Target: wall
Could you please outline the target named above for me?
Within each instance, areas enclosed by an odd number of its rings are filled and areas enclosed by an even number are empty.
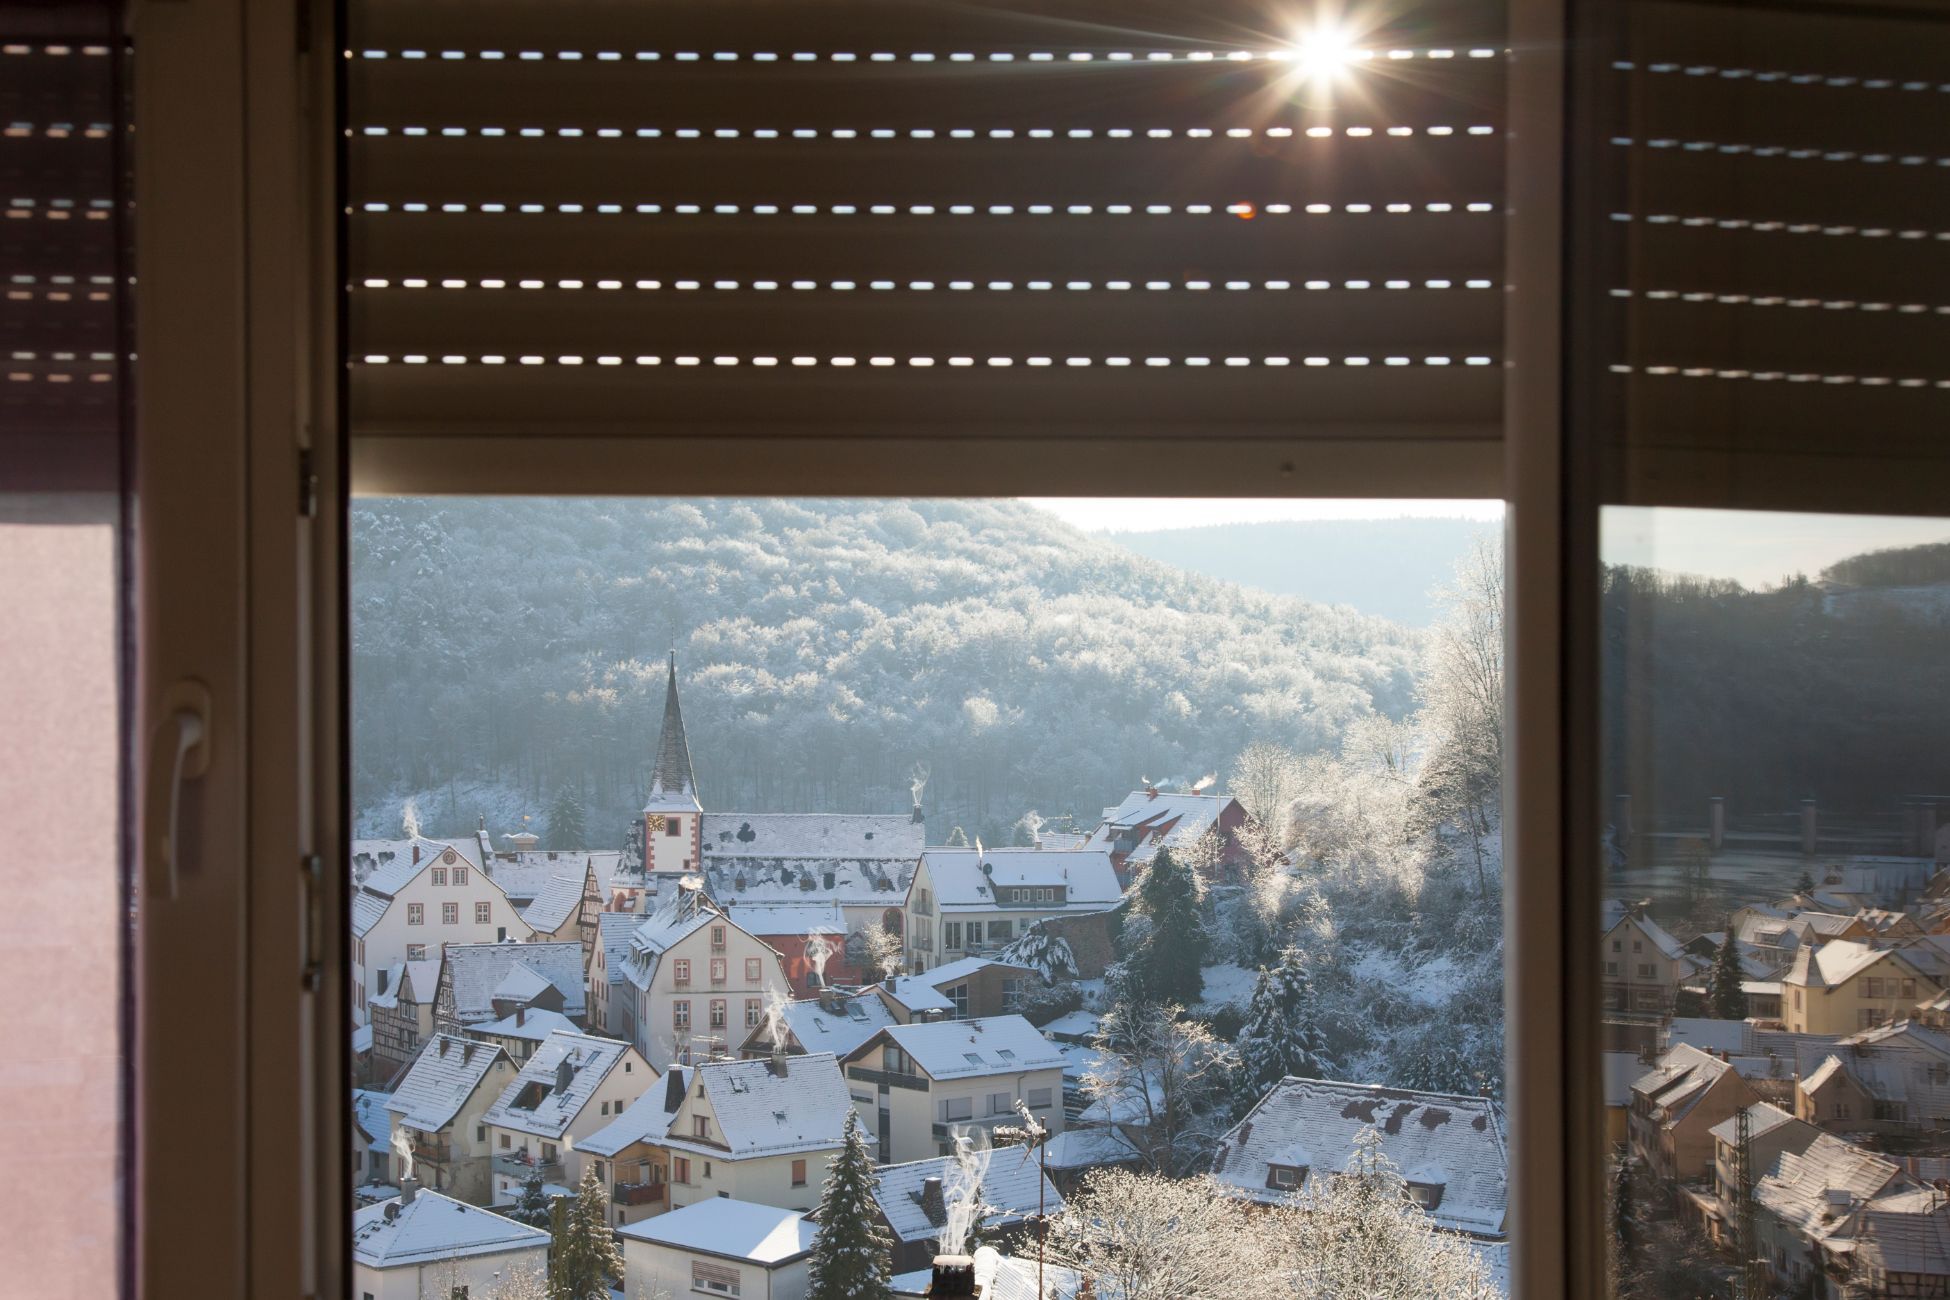
[[[376,1270],[355,1262],[352,1271],[351,1300],[362,1300],[369,1294],[373,1300],[445,1300],[454,1286],[467,1285],[472,1296],[493,1297],[498,1290],[497,1272],[502,1282],[521,1271],[532,1271],[546,1276],[547,1250],[540,1246],[527,1250]]]
[[[372,972],[407,960],[407,944],[425,944],[427,959],[437,959],[443,944],[494,942],[503,927],[509,938],[526,940],[533,935],[493,880],[457,854],[455,863],[423,859],[424,866],[465,867],[468,873],[465,885],[432,886],[431,870],[423,870],[401,890],[364,938],[364,964],[355,971],[355,979],[372,990]],[[450,926],[442,923],[441,903],[459,904],[459,922]],[[424,924],[414,926],[407,924],[408,904],[424,905]],[[490,903],[490,920],[484,924],[474,921],[477,902]]]
[[[803,1258],[768,1271],[756,1265],[681,1250],[674,1247],[625,1238],[625,1295],[658,1295],[658,1287],[677,1297],[695,1294],[692,1285],[692,1263],[697,1260],[719,1268],[734,1269],[740,1274],[741,1300],[805,1300],[809,1289],[809,1260]]]
[[[704,925],[662,955],[651,988],[645,993],[625,984],[630,994],[643,1000],[635,1031],[636,1046],[650,1062],[662,1068],[679,1059],[686,1048],[717,1036],[729,1052],[749,1033],[745,1003],[750,998],[761,1006],[772,992],[790,998],[779,953],[726,920]],[[727,1024],[723,1031],[713,1031],[709,1024],[710,1002],[719,998],[726,1000]],[[674,1005],[681,1000],[690,1002],[691,1023],[688,1034],[679,1034],[674,1027]],[[710,959],[721,956],[726,962],[726,982],[715,986],[710,979]],[[679,988],[675,980],[675,962],[680,958],[690,961],[689,985]],[[712,928],[724,924],[726,941],[723,951],[715,951],[709,942]],[[746,979],[746,960],[759,959],[760,980],[755,984]]]
[[[1065,1115],[1062,1104],[1061,1069],[1051,1068],[1023,1073],[929,1082],[928,1092],[898,1087],[879,1091],[878,1085],[849,1077],[848,1084],[856,1111],[868,1127],[879,1135],[878,1109],[884,1105],[889,1111],[888,1133],[891,1139],[882,1145],[881,1163],[903,1163],[947,1154],[947,1144],[933,1135],[933,1125],[941,1121],[943,1105],[950,1100],[967,1098],[970,1102],[971,1123],[987,1128],[998,1122],[1015,1122],[1012,1101],[1042,1087],[1050,1090],[1051,1106],[1033,1111],[1053,1135],[1064,1131]],[[885,1044],[853,1064],[877,1070],[885,1070]],[[1011,1107],[1001,1114],[993,1113],[987,1095],[1004,1092],[1010,1095]],[[874,1099],[863,1103],[858,1097],[872,1095]]]
[[[565,1148],[572,1148],[581,1139],[612,1123],[621,1109],[652,1088],[662,1086],[660,1077],[633,1051],[628,1051],[598,1086],[560,1137],[548,1138],[499,1125],[488,1127],[493,1158],[526,1151],[539,1162],[544,1142],[553,1146],[566,1176]],[[493,1175],[493,1203],[509,1204],[519,1192],[523,1178],[497,1171]],[[510,1141],[505,1148],[500,1139],[505,1135]],[[609,1103],[609,1113],[604,1114],[604,1102]]]

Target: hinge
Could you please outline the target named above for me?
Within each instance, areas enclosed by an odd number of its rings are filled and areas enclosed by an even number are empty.
[[[312,518],[316,516],[318,501],[318,476],[315,470],[314,454],[310,448],[300,448],[298,456],[298,508],[301,518]]]
[[[323,860],[318,854],[310,854],[301,859],[304,916],[302,941],[301,986],[306,993],[317,993],[323,985],[323,965],[321,957],[324,937],[323,912]]]

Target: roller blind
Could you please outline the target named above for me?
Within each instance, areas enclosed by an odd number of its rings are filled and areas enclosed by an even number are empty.
[[[1492,449],[1498,440],[1504,55],[1495,5],[1416,5],[1324,37],[1307,12],[1264,3],[941,0],[552,0],[359,0],[348,41],[350,412],[357,439],[895,432],[1356,437],[1473,442]]]
[[[1911,488],[1889,464],[1944,459],[1950,434],[1950,23],[1944,10],[1851,4],[1750,6],[1704,3],[1632,3],[1610,6],[1614,35],[1598,79],[1605,110],[1585,164],[1606,177],[1602,198],[1588,215],[1600,335],[1579,360],[1603,366],[1593,420],[1607,430],[1627,499],[1686,501],[1703,490],[1750,504],[1912,509]],[[1841,499],[1821,462],[1884,463],[1881,486]]]

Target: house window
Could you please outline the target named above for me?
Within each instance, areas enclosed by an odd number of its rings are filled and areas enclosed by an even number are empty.
[[[1640,963],[1637,968],[1638,972],[1638,977],[1642,979],[1652,979],[1656,977],[1655,965],[1650,964]]]
[[[1635,954],[1643,952],[1643,941],[1639,939],[1633,939],[1633,951]]]
[[[689,1029],[691,1020],[691,1003],[687,1000],[677,1000],[672,1003],[673,1019],[673,1025],[676,1030],[685,1031]]]
[[[957,922],[943,922],[943,951],[957,950],[961,948],[961,924]]]
[[[431,884],[435,886],[445,886],[447,883],[447,872],[445,868],[434,867],[431,872]]]
[[[950,1000],[953,1005],[955,1019],[965,1019],[968,1015],[968,986],[965,982],[954,986],[944,991],[945,996]]]
[[[711,947],[715,950],[722,950],[726,944],[726,927],[722,925],[715,925],[711,928],[710,941]]]
[[[1005,943],[1011,939],[1013,934],[1013,921],[1006,919],[991,920],[988,924],[988,931],[989,941],[993,944]]]
[[[408,944],[406,948],[407,961],[422,961],[426,959],[426,944]]]
[[[1014,1099],[1009,1092],[999,1092],[988,1094],[988,1114],[993,1116],[1011,1113]]]
[[[674,959],[673,964],[673,982],[679,986],[689,985],[690,980],[691,967],[689,959]]]
[[[1432,1211],[1440,1206],[1444,1190],[1443,1185],[1409,1182],[1407,1188],[1410,1201],[1424,1209]]]
[[[507,1149],[511,1148],[511,1137],[508,1133],[499,1134],[499,1146],[503,1149]]]
[[[983,923],[977,920],[973,920],[966,923],[967,939],[967,945],[969,949],[973,949],[981,945],[983,941]]]
[[[447,902],[442,904],[442,925],[447,926],[453,926],[459,924],[459,904],[455,902]]]
[[[1900,997],[1905,1000],[1915,1000],[1917,995],[1915,978],[1905,978],[1900,981]]]
[[[452,869],[451,876],[452,883],[457,886],[466,885],[468,878],[468,871],[466,867],[457,866]]]
[[[1050,1108],[1053,1104],[1053,1090],[1048,1087],[1028,1090],[1026,1097],[1027,1104],[1032,1110]]]
[[[761,958],[747,958],[744,963],[745,969],[745,981],[749,984],[760,984],[763,980],[763,962]]]
[[[677,1156],[672,1158],[671,1167],[671,1178],[674,1183],[681,1185],[689,1185],[691,1181],[690,1160],[686,1157]]]
[[[1803,1006],[1803,997],[1801,988],[1795,988],[1793,991],[1793,1005],[1796,1010],[1801,1010]]]
[[[1616,977],[1619,973],[1619,963],[1608,961],[1604,963],[1604,975]]]
[[[424,905],[419,903],[409,903],[407,909],[407,924],[412,927],[424,924]]]
[[[1307,1166],[1294,1166],[1269,1163],[1266,1187],[1270,1189],[1283,1190],[1292,1190],[1304,1185],[1308,1170]]]
[[[791,1164],[791,1185],[795,1187],[802,1187],[806,1185],[807,1179],[807,1161],[803,1159],[794,1159]]]
[[[762,1000],[748,997],[745,1001],[745,1024],[747,1028],[756,1028],[762,1019]]]
[[[720,957],[710,958],[710,977],[712,985],[721,985],[727,982],[728,974],[728,966],[727,959]]]
[[[1008,978],[1003,981],[1003,991],[1002,1006],[1005,1011],[1012,1011],[1019,1008],[1021,1000],[1022,982],[1020,978]]]
[[[692,1290],[707,1294],[735,1297],[741,1296],[740,1272],[735,1269],[694,1260],[692,1265],[693,1281]]]
[[[959,1098],[945,1099],[941,1104],[943,1122],[964,1121],[972,1119],[972,1098]]]
[[[710,1029],[715,1030],[722,1030],[726,1028],[728,1021],[727,999],[712,999],[710,1003]]]
[[[703,1139],[708,1139],[712,1136],[710,1117],[700,1115],[694,1117],[694,1136]]]
[[[551,1143],[543,1142],[541,1146],[541,1158],[544,1163],[553,1163],[557,1158],[557,1147]]]
[[[672,815],[665,820],[665,833],[667,837],[678,837],[681,833],[681,818]]]
[[[1863,995],[1868,998],[1878,999],[1883,997],[1883,981],[1875,977],[1866,977],[1863,983]]]
[[[1618,940],[1611,940],[1611,952],[1618,953],[1622,952],[1622,941]]]
[[[483,925],[491,923],[492,917],[492,911],[491,902],[482,901],[475,904],[475,923]]]

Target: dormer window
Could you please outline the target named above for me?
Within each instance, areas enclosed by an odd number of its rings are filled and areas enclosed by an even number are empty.
[[[1443,1184],[1408,1181],[1407,1186],[1407,1195],[1414,1204],[1427,1211],[1433,1211],[1439,1207],[1442,1201],[1445,1189]]]
[[[1303,1166],[1269,1163],[1266,1187],[1273,1190],[1288,1191],[1296,1190],[1304,1186],[1308,1172],[1308,1167]]]

